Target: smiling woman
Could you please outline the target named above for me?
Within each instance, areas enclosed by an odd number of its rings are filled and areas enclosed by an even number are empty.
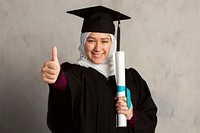
[[[85,52],[89,60],[90,60],[95,64],[101,64],[106,58],[109,54],[111,47],[111,42],[112,44],[110,36],[108,33],[98,33],[92,32],[92,34],[91,32],[86,40],[85,47]]]
[[[73,64],[66,62],[61,65],[59,63],[57,53],[57,48],[53,46],[52,53],[52,60],[45,62],[42,68],[42,75],[43,81],[49,84],[50,91],[49,93],[48,116],[47,122],[49,129],[53,132],[57,132],[61,133],[65,132],[72,133],[153,133],[157,123],[156,112],[157,114],[157,108],[153,101],[148,86],[145,82],[134,68],[126,69],[126,76],[127,88],[129,88],[131,92],[131,100],[132,106],[128,107],[128,101],[125,95],[117,98],[116,97],[117,87],[116,85],[113,55],[116,51],[115,27],[113,21],[119,19],[130,18],[115,11],[101,6],[89,8],[73,11],[71,13],[78,15],[84,16],[84,20],[82,28],[81,38],[81,42],[79,47],[80,57],[75,64]],[[116,127],[116,114],[122,114],[125,116],[125,120],[128,124],[128,126]]]

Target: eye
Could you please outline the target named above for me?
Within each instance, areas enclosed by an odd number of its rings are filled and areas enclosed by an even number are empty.
[[[94,43],[96,41],[93,39],[87,39],[87,42],[90,43]]]
[[[108,44],[110,42],[107,40],[102,40],[103,45],[104,44]]]
[[[103,41],[103,43],[108,43],[108,41]]]

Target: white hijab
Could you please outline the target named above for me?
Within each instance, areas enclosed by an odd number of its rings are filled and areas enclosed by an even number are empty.
[[[76,64],[89,68],[89,67],[93,68],[102,74],[107,78],[110,76],[111,76],[115,74],[114,67],[113,55],[116,51],[116,40],[114,36],[115,35],[110,34],[111,39],[112,43],[110,52],[107,58],[100,64],[95,64],[89,60],[88,60],[84,50],[85,44],[87,38],[91,32],[84,32],[86,33],[82,33],[80,39],[80,45],[79,47],[80,57],[76,62]]]

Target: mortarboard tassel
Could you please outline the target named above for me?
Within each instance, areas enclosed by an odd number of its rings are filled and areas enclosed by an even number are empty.
[[[120,51],[120,20],[118,20],[117,34],[117,51]]]

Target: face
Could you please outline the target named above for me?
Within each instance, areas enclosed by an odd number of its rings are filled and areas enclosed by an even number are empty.
[[[111,47],[112,42],[111,41],[110,35],[107,33],[100,33],[92,32],[92,34],[91,32],[86,40],[85,47],[85,52],[87,56],[89,59],[90,60],[95,64],[101,64],[106,58],[109,54]]]

